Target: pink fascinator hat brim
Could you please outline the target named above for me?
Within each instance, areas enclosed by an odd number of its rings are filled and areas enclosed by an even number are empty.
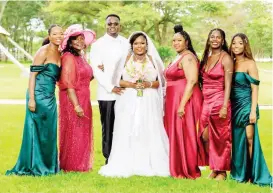
[[[78,24],[74,24],[67,28],[64,34],[64,38],[60,46],[61,50],[64,50],[66,48],[68,39],[71,37],[81,35],[81,34],[84,35],[85,41],[85,45],[88,46],[95,42],[96,38],[96,33],[93,31],[89,29],[87,29],[83,30]]]

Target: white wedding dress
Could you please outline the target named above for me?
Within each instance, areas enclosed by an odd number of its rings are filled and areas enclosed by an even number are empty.
[[[113,139],[111,153],[107,165],[101,167],[98,173],[104,176],[121,177],[128,177],[133,175],[148,176],[170,176],[169,167],[169,145],[168,138],[163,125],[163,114],[159,94],[157,89],[147,88],[143,90],[143,96],[138,98],[136,89],[126,88],[123,93],[116,99],[115,108],[115,117]],[[153,65],[147,57],[148,61],[145,68],[148,68],[148,76],[145,78],[150,81],[155,81],[157,77],[157,72]],[[130,81],[132,80],[125,68],[122,74],[123,80]]]

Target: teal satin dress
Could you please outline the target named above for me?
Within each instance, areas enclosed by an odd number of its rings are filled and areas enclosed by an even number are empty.
[[[249,121],[249,117],[251,109],[251,84],[259,85],[259,81],[253,78],[246,73],[242,72],[235,72],[234,77],[232,91],[231,95],[232,107],[232,143],[232,161],[231,178],[237,181],[242,182],[246,182],[250,179],[252,183],[260,185],[269,185],[272,181],[272,177],[266,164],[261,147],[259,138],[257,121],[254,125],[253,152],[252,160],[253,161],[249,160],[246,134],[246,126],[250,124]],[[259,119],[259,109],[257,104],[256,112],[257,120]]]
[[[56,64],[48,63],[48,64],[37,66],[31,66],[31,72],[39,72],[36,77],[35,92],[34,90],[36,104],[36,108],[35,112],[31,112],[26,106],[26,112],[24,128],[23,137],[20,153],[16,164],[13,169],[6,172],[6,175],[25,175],[40,176],[54,174],[59,171],[57,145],[57,108],[55,94],[55,86],[60,74],[60,68]],[[26,101],[28,105],[29,93],[27,92]]]

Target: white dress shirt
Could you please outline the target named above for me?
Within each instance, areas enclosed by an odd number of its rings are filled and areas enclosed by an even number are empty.
[[[94,43],[92,45],[90,53],[90,62],[93,70],[94,76],[97,80],[99,84],[97,92],[97,100],[107,101],[111,101],[116,100],[116,94],[112,93],[112,89],[114,88],[114,84],[112,83],[112,79],[115,68],[117,64],[120,60],[123,55],[125,50],[128,49],[128,43],[127,39],[119,35],[115,38],[111,36],[106,33],[105,35],[100,38]],[[97,67],[102,64],[104,65],[104,72]]]

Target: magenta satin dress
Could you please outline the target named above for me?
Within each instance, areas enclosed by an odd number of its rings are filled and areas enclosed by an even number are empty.
[[[198,167],[197,133],[197,129],[201,111],[202,105],[202,95],[198,84],[194,87],[192,95],[185,107],[185,115],[181,119],[177,113],[181,100],[183,96],[187,81],[185,77],[184,71],[178,67],[178,65],[184,56],[190,53],[186,53],[176,62],[172,63],[164,72],[167,82],[165,104],[165,108],[164,125],[169,139],[170,147],[170,170],[171,176],[178,178],[187,178],[194,179],[200,177],[201,173]]]
[[[222,63],[222,59],[225,54],[226,53],[222,53],[219,60],[215,66],[207,72],[202,69],[203,88],[202,90],[204,99],[203,103],[203,107],[200,120],[200,130],[198,136],[199,151],[201,152],[201,158],[199,164],[204,166],[209,165],[211,170],[222,171],[229,171],[231,164],[231,150],[232,146],[231,135],[231,111],[230,100],[228,103],[227,112],[227,117],[224,119],[219,117],[219,112],[224,102],[224,83],[225,79],[224,74],[224,69]],[[209,147],[208,154],[205,153],[205,148],[202,141],[202,133],[206,127],[208,127],[209,135]]]
[[[59,153],[60,169],[67,171],[87,171],[92,168],[93,148],[93,138],[92,115],[92,111],[90,99],[90,90],[89,88],[90,82],[93,77],[93,72],[91,67],[83,57],[79,56],[75,56],[68,52],[66,52],[62,57],[62,69],[59,84],[59,96],[60,106],[59,127],[60,131],[59,136]],[[84,112],[84,117],[78,117],[70,100],[67,93],[67,88],[74,88],[78,99],[79,104],[82,108]]]

